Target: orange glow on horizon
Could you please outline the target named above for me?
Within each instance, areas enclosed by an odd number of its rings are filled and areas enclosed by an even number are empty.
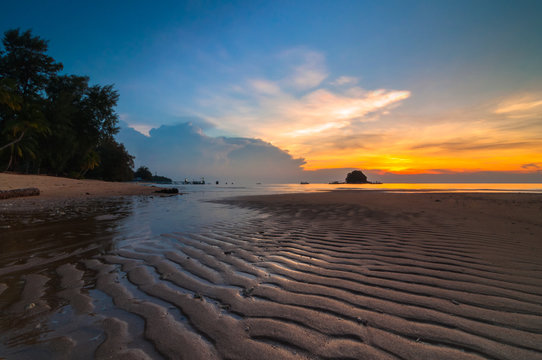
[[[421,154],[403,154],[395,155],[374,153],[369,155],[360,150],[358,155],[349,155],[339,152],[329,152],[325,154],[314,154],[303,168],[307,170],[314,170],[334,168],[355,168],[400,174],[440,174],[448,172],[459,172],[504,171],[525,173],[534,172],[540,170],[536,165],[531,168],[525,167],[526,164],[539,164],[542,168],[542,154],[538,152],[527,152],[515,150],[508,151],[509,155],[493,154],[471,152],[468,156],[457,156],[457,154],[448,154],[444,156],[429,156]]]

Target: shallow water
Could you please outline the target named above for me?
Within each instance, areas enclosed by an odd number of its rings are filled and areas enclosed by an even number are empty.
[[[69,300],[64,299],[57,294],[65,289],[61,283],[62,279],[57,270],[68,263],[83,272],[82,284],[78,285],[80,290],[92,299],[95,306],[108,313],[112,300],[96,289],[96,277],[83,265],[85,261],[115,253],[121,248],[137,248],[141,251],[172,251],[171,241],[165,241],[161,234],[176,232],[198,233],[204,228],[217,223],[227,223],[258,216],[254,211],[205,201],[212,198],[207,192],[196,191],[181,196],[159,197],[130,197],[108,200],[93,200],[59,209],[29,214],[2,214],[0,225],[1,236],[0,247],[0,309],[2,313],[0,320],[0,356],[7,355],[11,358],[33,358],[45,350],[40,345],[73,333],[73,326],[67,326],[71,321],[79,322],[78,331],[74,334],[76,340],[91,339],[99,333],[87,318],[75,316]],[[92,354],[92,351],[83,350],[83,353]],[[93,342],[103,342],[103,337]],[[46,351],[51,352],[49,345]]]
[[[275,184],[217,185],[212,184],[202,185],[172,185],[185,192],[198,192],[205,193],[207,197],[222,197],[234,195],[251,195],[284,193],[301,192],[312,192],[336,190],[361,190],[395,192],[478,192],[482,193],[491,192],[504,193],[508,192],[529,193],[542,193],[542,183],[398,183],[376,184]]]

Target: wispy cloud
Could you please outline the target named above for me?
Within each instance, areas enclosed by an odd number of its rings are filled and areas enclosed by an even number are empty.
[[[335,80],[331,82],[331,85],[339,86],[348,85],[354,85],[358,83],[358,79],[356,77],[346,76],[341,76]]]
[[[310,50],[296,49],[274,57],[281,71],[268,71],[270,75],[244,78],[226,88],[211,89],[201,101],[202,112],[198,113],[226,133],[263,139],[299,158],[305,158],[305,170],[329,168],[360,168],[399,173],[435,173],[436,169],[455,172],[470,171],[536,171],[535,167],[523,165],[542,163],[542,96],[538,94],[526,94],[477,105],[471,108],[453,108],[429,113],[398,107],[413,95],[408,89],[365,89],[356,77],[345,75],[328,79],[324,55]]]
[[[542,115],[542,95],[538,94],[534,95],[525,95],[521,97],[516,97],[500,102],[494,112],[496,114],[501,114],[511,118],[522,118],[531,117],[535,115]]]
[[[521,166],[523,169],[532,170],[542,170],[542,162],[538,162],[540,163],[530,163],[524,164]]]
[[[325,64],[325,57],[320,53],[315,51],[299,48],[283,51],[278,57],[280,61],[289,65],[290,71],[289,75],[281,80],[281,82],[284,86],[303,91],[312,89],[318,86],[326,79],[328,75]]]
[[[355,85],[357,78],[344,76],[336,80],[342,87],[327,88],[324,81],[327,77],[324,55],[313,51],[296,49],[281,54],[277,58],[284,63],[277,64],[290,70],[280,78],[271,79],[262,77],[246,79],[230,87],[230,91],[221,90],[212,92],[201,102],[203,110],[199,115],[204,116],[229,133],[261,138],[289,151],[295,156],[304,156],[311,163],[311,154],[331,137],[352,136],[354,125],[377,120],[381,113],[387,112],[410,96],[410,91],[385,89],[367,90]]]

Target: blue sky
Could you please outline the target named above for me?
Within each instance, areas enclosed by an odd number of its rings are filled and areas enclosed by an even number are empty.
[[[11,28],[32,29],[35,34],[50,40],[50,54],[64,64],[65,72],[89,75],[92,82],[114,85],[121,95],[117,111],[125,123],[143,132],[165,125],[174,125],[191,120],[206,135],[257,138],[290,152],[293,160],[303,158],[306,170],[330,168],[363,168],[386,174],[499,171],[508,172],[542,169],[542,147],[536,144],[542,137],[540,121],[542,92],[542,1],[237,1],[228,3],[207,1],[146,2],[140,1],[112,2],[24,1],[4,4],[0,18],[3,31]],[[515,154],[505,159],[504,152]]]

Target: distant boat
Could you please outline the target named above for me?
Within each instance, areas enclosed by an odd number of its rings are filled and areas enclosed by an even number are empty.
[[[299,183],[303,185],[309,184],[309,182],[305,182],[303,181]]]
[[[188,181],[188,180],[186,177],[185,180],[181,183],[185,185],[191,184],[198,185],[204,185],[206,184],[203,176],[200,181],[196,180]]]

